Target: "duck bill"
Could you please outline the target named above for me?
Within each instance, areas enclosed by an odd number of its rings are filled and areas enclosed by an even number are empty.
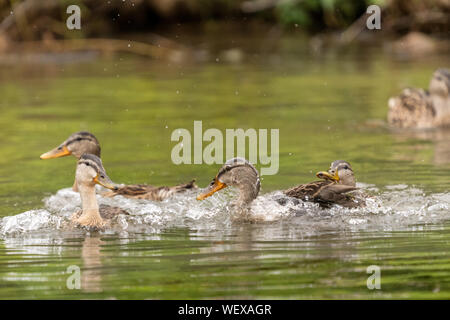
[[[67,148],[66,146],[62,146],[62,147],[60,150],[59,147],[58,147],[50,151],[45,153],[40,156],[40,159],[50,159],[62,157],[66,156],[71,155],[71,153]]]
[[[214,184],[208,188],[207,189],[205,192],[197,196],[197,200],[203,200],[214,194],[216,192],[226,187],[227,187],[227,185],[217,180],[215,180]]]
[[[108,189],[115,190],[117,190],[118,186],[114,183],[105,175],[105,176],[106,177],[102,178],[98,175],[94,178],[94,182]]]
[[[321,172],[316,173],[316,176],[321,179],[335,181],[335,182],[339,182],[340,179],[338,175],[337,170],[334,175],[333,175],[328,172],[324,171],[319,171]]]

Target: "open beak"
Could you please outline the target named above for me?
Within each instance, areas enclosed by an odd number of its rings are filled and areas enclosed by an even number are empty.
[[[58,147],[50,151],[45,153],[40,156],[40,159],[50,159],[62,157],[66,156],[71,155],[71,153],[67,148],[66,146],[64,146],[60,147],[62,148]]]
[[[228,186],[216,179],[214,183],[206,189],[206,191],[197,196],[197,200],[203,200],[212,195],[216,192]]]
[[[118,186],[117,184],[113,183],[110,179],[110,178],[105,175],[104,176],[103,178],[98,175],[94,178],[94,182],[108,189],[115,190],[117,190]]]
[[[316,172],[316,176],[321,179],[335,181],[335,182],[339,182],[340,179],[338,174],[336,170],[334,174],[335,175],[333,175],[326,171],[321,171],[317,173]]]

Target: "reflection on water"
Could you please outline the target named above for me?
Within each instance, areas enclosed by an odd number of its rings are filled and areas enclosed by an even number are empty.
[[[223,61],[195,65],[169,64],[126,56],[69,65],[23,65],[12,67],[1,66],[0,79],[0,144],[2,151],[0,162],[0,298],[115,298],[119,299],[286,298],[450,298],[449,277],[450,183],[449,130],[398,132],[389,130],[385,124],[388,98],[406,86],[425,87],[432,73],[445,60],[430,56],[420,62],[396,61],[373,48],[337,52],[323,48],[319,55],[310,56],[301,41],[280,41],[279,52],[256,55],[261,46],[252,44],[243,49],[245,62],[230,65]],[[171,132],[177,128],[191,129],[195,120],[202,120],[205,128],[280,129],[280,171],[276,176],[263,176],[261,196],[252,204],[252,210],[263,222],[239,224],[231,223],[229,204],[237,192],[231,188],[200,202],[195,200],[196,192],[183,194],[162,202],[98,197],[99,203],[121,207],[132,214],[116,219],[111,229],[95,235],[69,225],[70,216],[80,208],[80,197],[69,188],[73,180],[75,161],[73,157],[40,162],[39,156],[72,133],[81,130],[93,131],[102,144],[102,159],[109,176],[117,183],[177,184],[195,177],[200,186],[205,187],[221,165],[174,165],[171,161]],[[314,173],[325,169],[337,158],[351,162],[359,185],[370,197],[365,208],[321,210],[312,203],[281,206],[274,200],[284,188],[315,180]],[[368,265],[380,265],[382,272],[382,291],[369,291],[366,286]],[[66,285],[70,265],[81,266],[82,290],[69,290]]]
[[[102,278],[101,271],[103,265],[102,262],[102,258],[101,247],[104,243],[100,238],[96,237],[86,237],[83,242],[82,246],[81,253],[83,264],[81,275],[81,287],[83,291],[92,292],[97,292],[101,291],[101,282]]]
[[[411,130],[395,132],[394,135],[397,141],[402,142],[412,142],[414,146],[411,146],[412,152],[398,156],[410,160],[418,160],[417,155],[413,150],[418,150],[428,148],[428,144],[432,145],[433,152],[432,163],[436,165],[444,165],[450,163],[450,128],[439,128],[441,129],[425,130]]]
[[[447,272],[449,260],[448,235],[450,225],[416,225],[393,231],[322,230],[318,235],[307,235],[301,232],[303,225],[281,222],[263,225],[259,224],[248,224],[226,227],[220,230],[190,230],[179,228],[166,230],[157,238],[138,235],[127,238],[106,235],[87,237],[82,240],[74,238],[63,238],[58,242],[27,241],[21,242],[5,240],[0,249],[1,257],[0,280],[4,288],[15,288],[11,290],[0,290],[0,297],[40,298],[82,298],[135,299],[232,298],[347,298],[449,298],[448,276]],[[366,286],[367,275],[366,268],[371,265],[379,265],[382,271],[381,291],[369,291]],[[80,290],[66,289],[67,269],[71,264],[81,266],[82,285]],[[35,251],[36,246],[42,249]]]

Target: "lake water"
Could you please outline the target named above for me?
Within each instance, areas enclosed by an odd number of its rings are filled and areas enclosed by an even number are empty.
[[[228,63],[214,50],[208,63],[175,63],[122,55],[69,63],[62,61],[0,66],[0,218],[0,299],[58,298],[172,299],[237,298],[329,299],[392,298],[450,298],[450,131],[398,132],[388,129],[385,123],[388,98],[407,86],[427,87],[432,72],[446,61],[446,57],[430,56],[417,60],[402,60],[375,47],[310,51],[304,41],[290,37],[280,40],[277,52],[268,51],[262,54],[259,46],[247,46],[241,63]],[[101,142],[103,164],[114,182],[165,185],[186,182],[195,177],[200,187],[206,187],[221,165],[174,165],[171,160],[171,133],[178,128],[193,130],[194,120],[201,120],[204,128],[280,129],[279,173],[262,177],[262,191],[252,207],[265,221],[256,223],[230,223],[228,203],[235,195],[235,190],[226,190],[202,202],[195,201],[196,192],[190,192],[160,203],[141,200],[99,198],[100,202],[120,206],[133,214],[120,219],[114,228],[103,233],[87,234],[82,229],[67,230],[59,227],[80,205],[79,195],[71,191],[76,160],[72,157],[42,161],[38,155],[56,146],[74,132],[84,130],[94,133]],[[305,205],[307,214],[296,217],[272,201],[278,190],[315,180],[314,172],[327,169],[335,159],[345,159],[352,164],[359,186],[370,196],[367,208],[351,210],[335,208],[321,211],[313,205]],[[380,266],[382,290],[368,290],[366,283],[370,265]],[[67,289],[69,266],[81,267],[81,289]]]

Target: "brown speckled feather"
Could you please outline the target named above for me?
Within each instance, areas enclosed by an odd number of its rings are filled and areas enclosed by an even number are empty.
[[[432,126],[436,116],[436,112],[430,100],[428,92],[422,89],[406,88],[402,92],[398,97],[391,98],[389,102],[390,109],[388,115],[388,122],[392,125],[403,128],[410,127],[427,127]]]
[[[191,182],[171,187],[157,187],[143,184],[127,185],[120,187],[116,190],[109,191],[103,194],[103,196],[112,197],[117,195],[121,195],[125,197],[139,199],[144,199],[157,201],[161,201],[170,197],[174,194],[177,193],[183,192],[187,190],[194,189],[198,188],[193,179]]]
[[[102,204],[102,205],[99,206],[99,212],[102,218],[107,219],[111,219],[116,216],[120,214],[128,215],[130,214],[126,211],[120,208]]]
[[[99,207],[99,212],[101,217],[106,220],[109,220],[121,214],[128,215],[130,214],[126,211],[120,208],[102,204]],[[79,218],[82,214],[83,211],[81,209],[79,210],[73,214],[72,219],[74,219]]]
[[[296,186],[284,191],[284,193],[288,196],[296,198],[307,201],[313,199],[315,194],[316,194],[320,191],[319,190],[333,183],[332,181],[323,180],[319,181],[316,181],[309,183]]]
[[[321,207],[329,207],[334,204],[336,204],[350,208],[362,206],[362,202],[356,202],[352,196],[345,193],[358,189],[354,187],[336,184],[335,182],[324,180],[322,180],[296,186],[284,191],[285,195],[305,201],[310,201],[319,203]]]

